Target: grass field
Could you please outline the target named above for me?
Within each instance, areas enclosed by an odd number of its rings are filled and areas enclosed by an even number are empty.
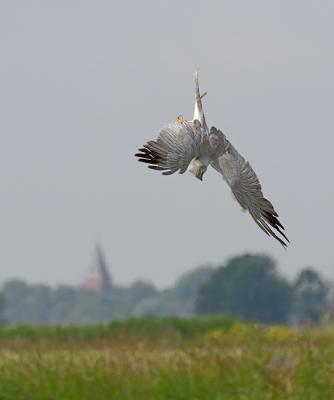
[[[234,322],[230,318],[218,317],[206,320],[195,319],[181,320],[176,318],[132,320],[93,327],[63,327],[51,328],[35,327],[0,328],[0,400],[70,400],[74,399],[185,400],[191,399],[222,400],[247,399],[251,400],[272,399],[317,400],[334,399],[334,327],[306,328],[294,330],[284,327],[260,327]]]

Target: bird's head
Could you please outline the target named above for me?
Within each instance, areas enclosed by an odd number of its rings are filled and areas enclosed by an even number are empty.
[[[194,158],[190,163],[188,167],[188,170],[196,177],[202,181],[203,174],[206,172],[207,168],[207,166],[202,164],[199,160]]]

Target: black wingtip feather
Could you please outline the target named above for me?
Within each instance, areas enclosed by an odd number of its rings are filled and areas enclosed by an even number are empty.
[[[157,166],[153,165],[149,165],[148,168],[155,170],[162,171],[168,170],[168,168],[164,167]]]
[[[167,150],[160,143],[153,141],[148,141],[146,145],[145,143],[142,148],[138,149],[139,152],[134,155],[138,157],[138,161],[149,164],[148,168],[159,171],[164,171],[162,175],[169,175],[175,172],[174,170],[170,170],[170,168],[166,166],[167,160]]]
[[[142,158],[139,158],[138,161],[145,163],[151,164],[155,165],[153,164],[157,164],[159,163],[155,160]]]

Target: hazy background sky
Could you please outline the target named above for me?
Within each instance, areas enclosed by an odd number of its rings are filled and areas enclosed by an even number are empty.
[[[115,282],[126,285],[138,278],[152,281],[161,287],[168,286],[184,272],[202,264],[224,262],[228,257],[245,252],[267,252],[276,258],[283,273],[292,277],[301,267],[314,266],[329,277],[334,277],[334,228],[332,212],[334,193],[333,73],[334,69],[334,1],[309,0],[251,1],[80,1],[16,1],[0,2],[0,282],[15,276],[33,282],[79,284],[85,275],[96,240],[101,241]],[[286,252],[274,239],[266,236],[232,198],[229,188],[217,172],[209,168],[202,183],[188,172],[166,177],[138,162],[133,155],[147,140],[154,140],[160,128],[182,113],[185,118],[192,118],[194,105],[194,72],[198,66],[201,92],[209,91],[203,102],[208,124],[221,129],[236,148],[251,164],[259,177],[265,195],[275,206],[291,243]]]

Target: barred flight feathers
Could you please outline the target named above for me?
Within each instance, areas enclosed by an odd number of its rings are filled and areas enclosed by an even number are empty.
[[[259,227],[268,235],[273,237],[280,242],[284,248],[288,245],[270,228],[274,229],[289,243],[288,237],[281,231],[285,229],[278,219],[278,215],[270,201],[264,198],[261,185],[256,174],[250,165],[237,151],[229,142],[228,150],[211,163],[222,175],[224,179],[230,187],[234,196],[242,208],[248,211]]]
[[[148,167],[152,169],[163,171],[163,175],[169,175],[174,173],[179,170],[179,173],[182,174],[186,171],[191,160],[199,154],[202,132],[195,124],[189,124],[185,122],[175,122],[177,123],[170,124],[162,128],[159,133],[156,141],[148,141],[139,151],[141,152],[134,155],[139,157],[139,161],[150,164]]]

